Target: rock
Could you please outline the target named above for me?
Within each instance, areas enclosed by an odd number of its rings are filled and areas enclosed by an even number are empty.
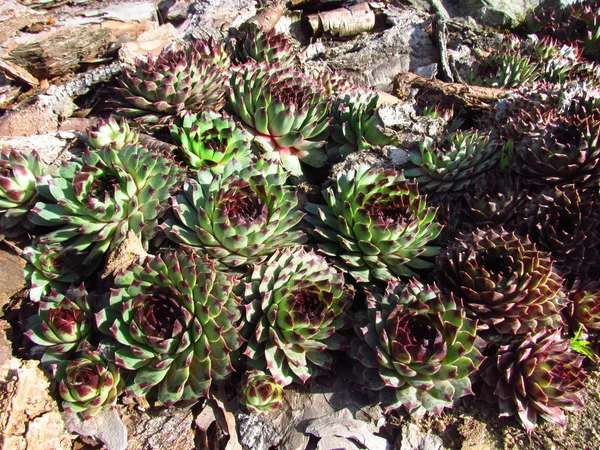
[[[20,110],[10,111],[0,119],[0,136],[27,136],[35,134],[40,134],[54,132],[58,129],[58,117],[53,112],[51,108],[38,104]]]
[[[34,150],[38,152],[42,160],[48,164],[57,163],[57,157],[61,161],[68,160],[75,154],[80,153],[84,148],[83,144],[79,147],[73,146],[73,143],[78,135],[72,132],[61,132],[57,133],[52,133],[37,135],[10,137],[6,137],[0,136],[0,149],[6,149],[11,148],[22,153],[27,154]]]
[[[0,280],[3,280],[0,284],[0,311],[8,302],[11,297],[25,286],[24,272],[23,269],[26,263],[24,259],[6,251],[0,249]]]
[[[334,417],[329,416],[315,419],[310,422],[305,431],[315,436],[322,438],[329,438],[333,436],[339,438],[344,438],[345,444],[340,448],[360,448],[354,443],[358,443],[362,446],[370,450],[385,450],[389,447],[386,439],[373,434],[378,430],[366,422],[350,418]],[[338,447],[339,442],[336,442],[336,447],[332,447],[332,442],[323,443],[319,442],[319,448],[326,450]]]
[[[442,438],[441,437],[427,433],[422,433],[417,425],[410,423],[405,423],[402,427],[401,434],[401,438],[399,450],[444,450]]]
[[[534,9],[541,4],[544,0],[466,0],[458,2],[459,6],[457,12],[462,15],[473,17],[480,25],[494,27],[514,27],[524,20],[528,12]]]
[[[195,448],[194,442],[193,419],[192,410],[173,407],[161,411],[160,415],[151,415],[148,413],[141,413],[133,411],[123,415],[123,419],[127,427],[129,434],[129,443],[128,450],[189,450]]]
[[[22,361],[12,357],[0,365],[0,435],[4,450],[34,449],[39,450],[69,450],[73,447],[71,442],[74,437],[70,434],[66,430],[56,403],[49,393],[50,383],[45,375],[39,367],[39,361]]]
[[[6,334],[6,330],[9,330],[11,327],[9,323],[3,320],[0,320],[0,366],[4,364],[12,355],[12,347],[11,342],[7,340]]]
[[[75,413],[63,413],[63,419],[68,430],[83,436],[87,436],[92,437],[102,442],[105,446],[107,450],[124,450],[128,449],[127,429],[116,409],[105,409],[90,419],[84,421]]]

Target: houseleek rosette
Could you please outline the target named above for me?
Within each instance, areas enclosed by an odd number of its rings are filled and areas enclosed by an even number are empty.
[[[220,173],[226,164],[235,158],[244,168],[249,164],[252,156],[251,145],[252,137],[245,129],[238,127],[234,121],[225,114],[209,111],[198,114],[185,114],[181,120],[181,126],[174,124],[171,129],[171,135],[181,146],[182,151],[189,167],[193,169],[209,168],[215,173]]]
[[[273,377],[263,372],[254,370],[247,373],[242,381],[241,390],[241,403],[247,408],[250,413],[263,413],[271,411],[282,406],[283,401],[285,394],[282,386],[275,381]]]
[[[66,292],[70,284],[83,281],[96,267],[83,265],[86,255],[76,251],[64,251],[64,247],[59,243],[44,244],[36,241],[32,245],[24,248],[22,256],[28,262],[24,270],[25,279],[29,282],[30,292],[29,296],[32,301],[41,301],[43,296],[49,294],[52,289],[62,293]]]
[[[243,340],[236,327],[241,315],[238,298],[232,291],[239,281],[234,274],[216,271],[214,262],[193,252],[179,250],[154,257],[145,264],[135,264],[115,278],[115,288],[111,290],[110,304],[96,315],[96,322],[101,332],[111,336],[122,345],[114,354],[116,365],[135,372],[126,381],[128,393],[138,396],[144,396],[154,387],[158,400],[167,406],[181,400],[194,400],[207,396],[212,382],[224,379],[233,371],[232,362]]]
[[[376,110],[379,99],[379,95],[373,92],[367,92],[356,91],[338,98],[334,101],[332,109],[332,126],[331,137],[333,141],[328,150],[328,154],[331,158],[339,156],[344,157],[353,152],[357,151],[368,150],[375,146],[383,146],[392,144],[394,140],[377,129],[377,121]]]
[[[59,364],[54,375],[59,384],[59,394],[62,399],[62,406],[65,411],[78,413],[86,420],[98,414],[101,410],[110,408],[115,405],[118,397],[121,393],[123,388],[119,369],[113,364],[103,359],[97,351],[84,351],[80,357],[71,361],[64,361]]]
[[[197,112],[204,109],[218,110],[223,106],[227,85],[228,70],[224,67],[227,60],[222,48],[210,41],[201,41],[180,50],[164,51],[157,56],[150,55],[147,60],[137,59],[133,68],[126,68],[122,75],[118,80],[120,87],[114,89],[120,97],[121,108],[116,109],[118,113],[146,124],[164,124],[184,111]]]
[[[563,278],[555,271],[552,261],[547,253],[540,251],[526,238],[522,238],[501,228],[496,229],[487,227],[467,234],[461,234],[438,258],[442,279],[463,301],[472,314],[496,333],[507,335],[532,333],[547,329],[555,329],[563,324],[560,313],[566,302],[563,286]]]
[[[81,159],[61,168],[58,176],[49,180],[41,193],[49,202],[38,202],[31,211],[30,220],[36,225],[61,227],[41,237],[38,241],[43,244],[63,244],[62,256],[72,251],[88,253],[82,264],[94,265],[106,252],[116,249],[131,229],[145,245],[156,234],[158,218],[164,213],[171,190],[179,181],[181,170],[177,165],[163,157],[140,146],[128,146],[118,152],[109,148],[86,152]]]
[[[290,40],[283,34],[273,30],[265,32],[258,30],[251,30],[244,33],[238,41],[234,51],[235,56],[241,64],[249,62],[265,62],[273,64],[278,64],[282,67],[288,67],[294,64],[296,57],[296,52]]]
[[[9,228],[15,226],[24,219],[36,200],[37,199],[36,178],[43,176],[46,169],[38,154],[34,151],[26,155],[20,153],[14,150],[2,151],[0,154],[0,228]]]
[[[436,220],[436,208],[428,207],[424,197],[419,195],[416,184],[406,181],[402,173],[395,170],[372,167],[363,164],[354,169],[339,173],[335,185],[323,191],[326,205],[308,204],[304,207],[309,214],[305,220],[313,225],[316,238],[321,241],[319,248],[359,282],[367,282],[373,279],[390,280],[398,276],[410,276],[414,274],[413,270],[429,268],[433,265],[424,258],[436,256],[439,248],[427,244],[438,236],[442,227]]]
[[[536,426],[540,417],[550,422],[560,425],[566,425],[566,417],[563,411],[574,411],[583,406],[582,389],[587,376],[582,367],[585,357],[571,350],[569,340],[561,337],[561,329],[553,332],[542,331],[534,335],[526,337],[522,343],[500,347],[496,356],[490,357],[482,365],[480,373],[499,405],[500,416],[515,416],[530,434]]]
[[[327,156],[323,149],[329,133],[329,115],[330,102],[323,89],[300,73],[289,70],[284,70],[280,65],[260,64],[247,64],[232,73],[230,81],[231,87],[229,99],[229,106],[255,136],[255,143],[261,147],[266,158],[280,160],[286,169],[296,176],[302,175],[300,161],[314,167],[323,167],[327,162]]]
[[[56,363],[66,359],[72,353],[88,348],[90,344],[89,340],[92,330],[93,318],[88,299],[88,294],[83,284],[78,287],[72,287],[63,295],[51,290],[50,295],[44,298],[44,302],[40,302],[38,315],[32,316],[29,320],[25,335],[36,344],[46,347],[41,363]]]
[[[229,267],[236,267],[246,264],[259,263],[280,248],[296,245],[305,241],[305,235],[295,228],[304,215],[296,209],[297,203],[296,194],[285,186],[288,177],[279,164],[258,160],[255,164],[244,169],[238,164],[234,162],[225,167],[222,174],[214,175],[210,170],[200,170],[197,174],[197,179],[188,179],[184,186],[184,193],[173,198],[173,210],[176,217],[167,220],[165,230],[169,238],[178,243],[188,245]]]
[[[88,132],[88,143],[91,148],[100,149],[107,146],[116,151],[120,150],[129,145],[135,145],[138,141],[138,134],[132,130],[127,122],[123,117],[119,122],[111,115],[107,121],[100,119],[96,127]]]
[[[411,280],[406,286],[397,281],[390,282],[382,296],[367,291],[367,311],[358,313],[353,326],[359,337],[351,342],[351,355],[362,363],[355,367],[355,372],[368,389],[379,392],[380,400],[391,409],[403,406],[412,414],[419,416],[429,411],[439,414],[446,407],[451,407],[458,398],[472,394],[470,376],[477,369],[483,358],[478,348],[480,344],[476,335],[476,322],[466,317],[462,303],[451,295],[443,295],[435,285],[423,285],[417,280]]]
[[[586,330],[596,332],[600,331],[600,282],[596,281],[589,281],[587,282],[580,282],[576,284],[570,295],[571,302],[572,316],[575,322],[584,326]]]
[[[279,251],[263,264],[255,266],[247,276],[244,298],[249,332],[248,344],[245,353],[249,358],[249,367],[268,371],[278,384],[285,386],[295,381],[303,383],[320,370],[330,369],[332,358],[328,350],[340,349],[345,340],[337,333],[343,327],[347,319],[346,311],[353,299],[353,292],[344,286],[344,276],[329,265],[321,255],[299,248]]]
[[[478,178],[486,172],[498,165],[501,155],[498,144],[489,134],[482,134],[475,130],[470,131],[459,131],[447,134],[441,139],[437,141],[427,138],[420,142],[420,150],[409,152],[409,158],[414,167],[407,168],[404,173],[407,178],[416,180],[423,191],[437,193],[449,193],[463,190],[478,182]]]

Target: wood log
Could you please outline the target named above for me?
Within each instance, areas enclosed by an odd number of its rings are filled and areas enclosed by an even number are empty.
[[[316,36],[327,35],[340,38],[356,36],[363,32],[371,31],[375,27],[376,21],[376,16],[375,11],[371,8],[367,2],[351,5],[351,6],[309,15],[306,18],[306,22],[311,32],[311,36]]]
[[[90,27],[62,28],[49,33],[40,41],[32,43],[20,45],[11,50],[9,57],[15,63],[25,68],[34,76],[40,79],[54,78],[65,74],[77,68],[83,61],[97,58],[105,52],[111,41],[111,34],[110,30],[96,26],[88,26]]]

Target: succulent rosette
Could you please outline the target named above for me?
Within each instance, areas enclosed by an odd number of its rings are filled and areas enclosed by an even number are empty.
[[[496,334],[509,335],[531,333],[546,329],[555,329],[562,325],[560,310],[566,305],[566,296],[563,290],[563,279],[554,269],[552,261],[547,253],[540,251],[526,238],[521,238],[501,228],[492,228],[486,227],[467,234],[461,234],[438,258],[441,278],[448,288],[461,298],[469,311]]]
[[[521,343],[499,347],[498,355],[487,358],[480,370],[481,376],[493,393],[499,405],[500,416],[515,416],[530,434],[536,426],[540,417],[550,422],[562,425],[566,424],[565,411],[574,411],[583,405],[582,392],[583,384],[587,376],[582,367],[585,357],[571,350],[569,340],[561,337],[561,329],[553,332],[543,331],[525,338]]]
[[[600,331],[600,283],[596,281],[576,283],[570,294],[572,313],[572,318],[578,323],[584,326],[586,330],[596,332]]]
[[[54,375],[59,384],[59,394],[62,399],[62,406],[65,411],[79,413],[86,420],[98,414],[101,410],[110,408],[115,405],[118,397],[121,393],[123,388],[119,369],[113,364],[107,361],[96,351],[84,351],[80,357],[71,361],[64,361],[59,364]]]
[[[532,57],[538,60],[545,80],[556,83],[564,83],[576,73],[581,63],[581,51],[576,47],[561,44],[556,40],[550,37],[546,37],[535,41],[532,45]]]
[[[461,197],[460,211],[466,223],[474,227],[480,226],[503,226],[507,228],[514,227],[517,214],[525,200],[524,191],[520,189],[519,182],[509,175],[496,171],[489,171]]]
[[[40,302],[38,315],[30,317],[25,335],[36,344],[46,347],[41,363],[57,363],[67,358],[72,353],[86,349],[90,346],[89,338],[92,331],[93,318],[88,299],[88,294],[83,284],[78,287],[73,286],[63,295],[51,290],[49,295],[44,298],[44,302]]]
[[[179,181],[182,171],[177,165],[163,157],[140,146],[128,146],[117,152],[109,148],[86,152],[81,159],[59,169],[59,176],[48,180],[47,185],[40,192],[49,202],[38,202],[32,210],[30,216],[31,223],[44,226],[60,226],[58,229],[40,237],[39,242],[43,244],[63,244],[60,254],[64,255],[72,251],[88,253],[82,264],[92,266],[107,252],[116,249],[131,230],[146,244],[156,234],[158,218],[166,211],[166,204],[171,192]]]
[[[279,248],[289,247],[305,242],[306,236],[296,227],[303,217],[303,213],[296,209],[298,200],[296,194],[285,186],[287,175],[279,164],[259,159],[255,164],[244,169],[236,162],[231,163],[224,168],[223,173],[215,175],[209,170],[199,170],[196,179],[188,179],[184,186],[183,193],[173,198],[173,209],[175,217],[166,221],[165,230],[169,238],[178,243],[188,245],[229,267],[234,267],[262,262]]]
[[[179,143],[189,167],[193,169],[209,168],[215,173],[221,173],[226,164],[235,159],[244,167],[250,163],[252,156],[252,150],[251,146],[252,136],[244,129],[238,126],[228,115],[212,111],[207,111],[200,114],[185,114],[181,120],[181,126],[174,124],[171,129],[171,134],[175,141]]]
[[[29,298],[33,301],[39,301],[53,289],[61,293],[65,292],[70,284],[83,281],[95,268],[94,266],[84,266],[83,262],[87,255],[74,251],[65,252],[63,247],[60,243],[43,244],[35,241],[31,246],[24,248],[22,256],[28,262],[24,270],[25,279],[29,282],[30,290]]]
[[[261,371],[254,370],[247,373],[242,381],[241,390],[241,403],[247,408],[250,413],[265,413],[281,407],[285,394],[281,385],[277,383],[273,377]]]
[[[339,172],[335,184],[323,191],[324,205],[309,203],[304,207],[309,214],[304,219],[314,227],[313,233],[320,242],[319,247],[323,253],[335,260],[337,265],[360,282],[368,282],[374,279],[387,281],[399,276],[413,276],[414,270],[427,269],[434,265],[426,259],[437,255],[438,247],[429,244],[441,233],[442,225],[436,221],[436,209],[427,205],[425,198],[421,196],[415,183],[406,181],[402,173],[392,169],[377,168],[362,164],[355,168]]]
[[[377,391],[382,402],[390,409],[403,406],[413,415],[420,416],[429,411],[438,414],[446,407],[451,407],[458,398],[472,394],[470,377],[480,364],[483,358],[479,350],[480,342],[476,335],[476,321],[469,319],[461,302],[451,294],[443,295],[436,285],[424,285],[414,278],[405,285],[396,280],[389,283],[382,296],[367,291],[367,311],[358,313],[353,326],[358,336],[351,344],[351,355],[362,363],[355,367],[355,373],[368,390]]]
[[[355,151],[368,150],[375,146],[383,146],[392,144],[395,139],[382,133],[378,128],[379,119],[376,114],[379,98],[377,93],[365,91],[356,91],[338,98],[334,101],[332,109],[332,126],[331,137],[333,142],[328,148],[328,157],[333,158],[340,156],[344,157]]]
[[[451,132],[438,140],[427,138],[420,142],[420,149],[409,152],[409,159],[414,167],[409,167],[403,172],[408,179],[415,179],[423,191],[442,194],[455,192],[464,190],[479,181],[479,177],[499,164],[501,153],[498,143],[489,133],[481,133],[475,130]]]
[[[232,73],[230,81],[231,87],[229,106],[255,136],[255,143],[261,147],[266,158],[279,160],[288,171],[297,176],[302,175],[301,161],[313,167],[323,167],[327,162],[327,156],[324,150],[325,142],[329,135],[329,118],[330,102],[323,89],[300,73],[284,69],[280,65],[260,64],[247,64]]]
[[[249,62],[265,62],[273,64],[278,64],[285,68],[294,65],[296,57],[296,52],[290,40],[284,34],[276,32],[275,29],[265,32],[254,29],[243,34],[237,43],[234,53],[238,61],[242,64]]]
[[[46,169],[38,154],[34,151],[26,155],[20,153],[14,150],[0,152],[0,228],[9,228],[14,226],[23,220],[37,199],[36,178],[43,176]]]
[[[468,84],[500,88],[517,88],[536,80],[538,76],[538,66],[533,62],[529,56],[522,54],[515,43],[510,43],[502,46],[501,50],[492,53],[480,61],[476,62],[469,68],[469,72],[465,74],[465,78]]]
[[[223,106],[227,87],[227,79],[229,72],[225,67],[227,59],[223,49],[212,41],[200,41],[180,50],[164,51],[157,56],[150,55],[147,60],[137,59],[133,68],[126,68],[123,74],[118,80],[120,87],[114,89],[121,98],[121,107],[117,109],[118,113],[146,124],[164,124],[184,111],[195,112],[208,109],[217,110]]]
[[[254,266],[247,276],[244,297],[249,334],[248,343],[245,353],[249,359],[249,367],[268,371],[276,382],[284,386],[294,382],[305,383],[311,376],[331,367],[332,357],[328,350],[340,350],[345,340],[337,333],[347,322],[346,310],[350,307],[355,292],[344,286],[344,275],[332,268],[322,256],[299,247],[279,251],[263,264]]]
[[[312,77],[318,85],[320,85],[324,90],[327,96],[331,97],[346,93],[353,91],[357,91],[361,89],[358,83],[348,77],[348,75],[328,70],[322,70],[312,74]]]
[[[138,141],[138,134],[132,130],[126,120],[122,118],[119,122],[111,115],[107,121],[100,119],[96,127],[88,132],[88,143],[91,148],[100,149],[104,147],[109,147],[114,150],[118,151],[129,145],[135,145]]]
[[[111,290],[110,305],[96,314],[96,321],[100,331],[112,337],[123,346],[114,352],[115,363],[120,367],[134,371],[126,381],[128,393],[138,396],[145,396],[154,387],[158,400],[167,406],[181,400],[196,400],[207,395],[212,382],[225,379],[233,370],[232,362],[243,340],[236,327],[241,315],[239,299],[232,291],[239,281],[236,275],[216,270],[214,262],[189,251],[179,250],[154,257],[144,264],[135,264],[115,277],[115,288]]]
[[[589,190],[578,190],[571,186],[562,188],[556,187],[552,189],[548,189],[534,197],[520,215],[519,226],[520,233],[526,235],[543,249],[549,251],[564,276],[571,275],[583,279],[588,277],[597,278],[600,272],[600,206],[598,194]]]

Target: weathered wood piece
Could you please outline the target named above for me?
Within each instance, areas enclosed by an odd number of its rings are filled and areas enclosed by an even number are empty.
[[[111,31],[97,26],[87,26],[89,27],[65,28],[56,30],[43,36],[43,40],[37,42],[16,46],[10,53],[10,59],[15,63],[26,68],[31,74],[40,79],[57,77],[77,68],[83,61],[99,57],[107,48],[111,41]]]
[[[0,3],[0,43],[4,42],[9,38],[15,35],[21,29],[41,20],[44,14],[40,14],[25,6],[13,0],[2,0]]]
[[[30,86],[35,86],[39,85],[39,80],[33,76],[27,71],[23,68],[19,66],[8,61],[6,61],[0,58],[0,72],[4,74],[7,78],[21,82]]]
[[[307,15],[306,21],[311,31],[313,36],[327,35],[340,38],[356,36],[363,32],[371,31],[375,27],[376,19],[375,11],[371,8],[368,2],[358,4],[329,11],[320,12],[316,14]]]
[[[286,5],[284,0],[274,0],[266,5],[266,6],[256,13],[256,15],[247,20],[240,28],[246,30],[250,30],[254,29],[267,32],[273,29],[286,10]]]
[[[430,79],[408,72],[399,74],[395,77],[393,87],[393,93],[399,98],[403,100],[410,98],[410,90],[414,88],[420,89],[427,92],[428,95],[438,96],[442,101],[462,106],[470,109],[479,110],[488,110],[493,108],[497,101],[509,94],[511,91],[504,89],[469,85],[457,83],[448,83],[435,79]]]

